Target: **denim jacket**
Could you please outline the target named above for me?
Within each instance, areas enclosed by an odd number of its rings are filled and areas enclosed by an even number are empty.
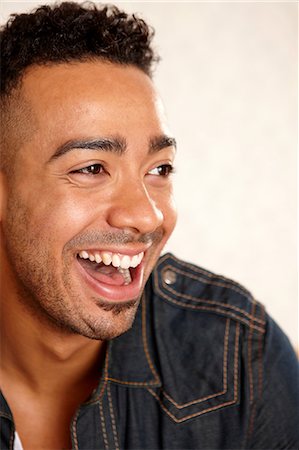
[[[299,449],[298,386],[298,365],[296,357],[286,336],[266,313],[262,305],[252,298],[251,294],[237,283],[177,259],[169,253],[160,259],[147,284],[133,327],[123,335],[109,342],[104,366],[97,390],[77,411],[72,421],[70,431],[74,450],[116,449],[175,449],[179,450],[188,449]],[[6,402],[2,396],[0,413],[1,423],[1,450],[13,449],[14,431],[13,418]]]

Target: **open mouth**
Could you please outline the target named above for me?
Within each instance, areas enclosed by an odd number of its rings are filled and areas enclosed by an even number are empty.
[[[77,255],[77,260],[81,268],[88,284],[95,290],[97,294],[103,296],[109,300],[127,300],[138,296],[140,293],[143,275],[143,265],[144,251],[131,256],[126,254],[115,253],[107,251],[92,251],[82,250]]]

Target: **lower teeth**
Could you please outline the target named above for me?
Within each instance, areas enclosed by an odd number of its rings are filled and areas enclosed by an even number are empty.
[[[120,267],[117,268],[117,269],[122,275],[124,279],[124,285],[127,285],[131,283],[132,279],[130,274],[130,270],[128,269],[124,269]]]

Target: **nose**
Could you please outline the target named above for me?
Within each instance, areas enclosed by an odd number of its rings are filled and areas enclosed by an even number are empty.
[[[144,234],[153,232],[159,228],[163,222],[164,218],[163,213],[149,193],[143,185],[137,185],[134,183],[126,183],[114,196],[108,215],[108,222],[111,227],[122,229],[129,229],[139,233]]]

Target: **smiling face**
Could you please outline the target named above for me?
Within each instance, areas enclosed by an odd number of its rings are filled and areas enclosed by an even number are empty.
[[[4,270],[3,298],[17,298],[31,316],[65,332],[78,334],[97,339],[111,339],[130,328],[145,284],[175,224],[176,218],[172,195],[171,171],[174,157],[174,140],[169,137],[161,106],[150,79],[137,68],[106,63],[100,61],[30,68],[24,77],[21,89],[22,98],[30,108],[31,124],[28,128],[28,135],[16,153],[12,175],[6,177],[2,216],[1,264]]]

